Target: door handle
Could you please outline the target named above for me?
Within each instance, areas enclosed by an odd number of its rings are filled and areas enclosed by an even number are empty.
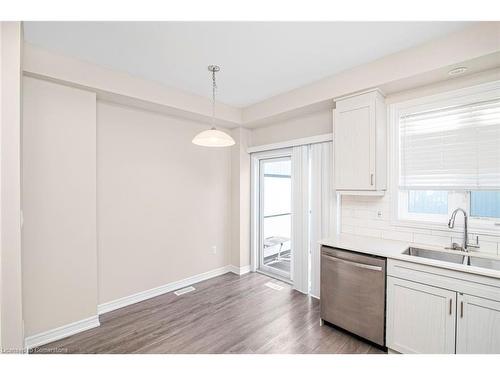
[[[352,261],[341,259],[327,254],[323,254],[321,255],[327,259],[337,262],[349,265],[360,268],[372,270],[377,271],[382,271],[382,267],[380,266],[371,265]]]

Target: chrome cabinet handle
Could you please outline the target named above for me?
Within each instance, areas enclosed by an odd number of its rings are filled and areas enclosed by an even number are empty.
[[[449,304],[449,315],[452,315],[452,300],[450,297]]]
[[[460,317],[463,318],[463,309],[464,305],[462,300],[461,303],[461,312]]]
[[[370,183],[373,187],[374,183],[374,176],[372,173],[370,176]]]
[[[382,271],[382,267],[378,266],[361,263],[351,261],[338,258],[331,255],[325,254],[321,255],[327,259],[337,262],[342,263],[356,267],[366,269],[377,271]]]

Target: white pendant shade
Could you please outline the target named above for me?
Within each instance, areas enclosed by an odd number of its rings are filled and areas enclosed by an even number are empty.
[[[212,74],[212,128],[208,130],[203,131],[198,134],[193,138],[192,143],[200,146],[211,147],[225,147],[234,145],[235,143],[234,139],[226,133],[215,128],[215,119],[216,91],[217,85],[216,87],[215,73],[220,71],[220,67],[216,65],[209,65],[208,69]]]
[[[235,143],[234,139],[231,136],[224,132],[216,129],[211,129],[200,132],[193,138],[192,143],[198,145],[208,147],[225,147],[234,145]]]

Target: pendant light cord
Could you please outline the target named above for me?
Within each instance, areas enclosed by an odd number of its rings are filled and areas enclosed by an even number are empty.
[[[216,82],[216,78],[215,73],[216,75],[216,71],[214,68],[212,71],[213,92],[212,99],[212,129],[215,129],[215,109],[216,91],[216,87],[217,89]]]

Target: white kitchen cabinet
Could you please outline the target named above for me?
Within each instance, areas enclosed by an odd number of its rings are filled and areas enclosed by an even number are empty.
[[[334,141],[335,189],[341,193],[364,194],[372,194],[376,192],[383,192],[386,188],[387,180],[386,175],[387,133],[386,108],[383,95],[376,90],[334,100],[335,101],[333,133]]]
[[[457,316],[457,339],[456,352],[460,354],[500,354],[500,302],[464,294],[458,294]]]
[[[386,344],[390,350],[403,353],[491,353],[500,354],[500,278],[493,277],[428,265],[392,259],[387,260],[387,289]]]
[[[455,353],[456,292],[392,277],[387,277],[387,330],[386,338],[388,347],[401,353],[431,353],[442,354]]]

